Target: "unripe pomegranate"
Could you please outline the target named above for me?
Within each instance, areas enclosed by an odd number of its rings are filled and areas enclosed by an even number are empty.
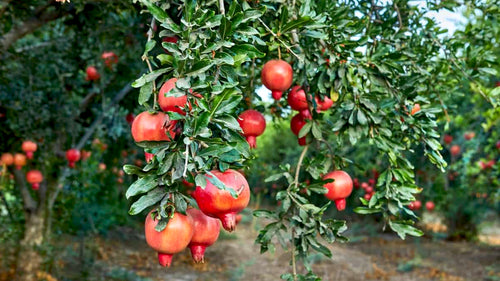
[[[154,155],[155,154],[146,152],[144,153],[145,155],[145,159],[148,164],[152,159],[153,159]]]
[[[453,145],[450,149],[450,151],[451,155],[456,156],[460,153],[460,149],[461,150],[459,145]]]
[[[26,165],[26,157],[25,155],[20,153],[16,153],[14,156],[14,164],[18,170],[22,169],[22,167]]]
[[[113,64],[119,63],[118,62],[118,56],[113,52],[103,52],[101,56],[101,57],[104,61],[105,65],[109,68],[111,68]]]
[[[434,202],[430,201],[427,201],[425,205],[426,209],[429,211],[433,211],[435,207],[435,206]]]
[[[93,66],[88,66],[86,69],[86,80],[89,81],[94,81],[99,79],[100,77],[100,75],[96,68]]]
[[[283,92],[287,90],[291,85],[293,81],[293,70],[290,64],[282,60],[271,60],[266,63],[263,67],[261,74],[261,78],[262,82],[268,89],[272,91],[272,97],[276,100],[281,99]]]
[[[185,115],[184,108],[188,102],[187,100],[187,96],[185,95],[178,97],[171,96],[167,97],[166,94],[171,91],[175,86],[176,81],[177,83],[177,78],[172,78],[167,80],[160,89],[158,96],[158,103],[161,109],[164,111],[176,112],[180,114]]]
[[[233,198],[228,190],[221,190],[207,180],[206,186],[204,189],[199,186],[197,186],[193,195],[201,211],[207,215],[213,217],[220,219],[225,230],[230,232],[234,230],[236,225],[236,214],[244,209],[249,203],[250,192],[248,182],[239,172],[229,169],[224,172],[216,170],[211,171],[213,175],[223,182],[228,189],[233,189],[239,197]]]
[[[302,87],[297,85],[293,87],[288,95],[287,100],[288,103],[292,109],[298,111],[307,110],[308,106],[306,94]]]
[[[158,252],[158,258],[160,265],[170,267],[173,255],[180,252],[186,248],[191,240],[194,232],[193,221],[191,217],[175,212],[168,222],[167,226],[160,232],[156,231],[155,228],[159,220],[152,218],[152,211],[147,216],[145,222],[145,235],[147,244],[156,251]]]
[[[150,141],[171,141],[170,137],[175,138],[176,133],[174,129],[177,122],[176,120],[170,120],[168,116],[165,113],[161,112],[154,114],[144,111],[135,118],[131,129],[133,138],[135,142]]]
[[[220,223],[217,219],[210,217],[206,215],[201,211],[195,208],[187,209],[187,214],[193,219],[194,233],[192,238],[188,246],[191,252],[193,260],[197,263],[204,263],[204,253],[207,247],[208,247],[215,243],[218,238],[220,231]]]
[[[29,141],[24,141],[22,144],[21,149],[25,152],[28,159],[32,159],[33,157],[34,152],[37,150],[37,145],[35,142]]]
[[[346,198],[351,194],[353,187],[353,183],[351,178],[348,173],[341,170],[337,170],[327,174],[327,175],[323,176],[323,180],[332,179],[335,181],[331,182],[322,185],[329,191],[325,195],[326,198],[335,202],[337,209],[340,211],[344,210],[346,206],[346,202],[345,198]]]
[[[9,166],[13,164],[14,162],[14,156],[10,153],[3,153],[0,159],[0,163],[3,165]]]
[[[446,144],[448,145],[452,143],[453,139],[454,138],[450,135],[446,135],[448,134],[444,135],[443,139]]]
[[[73,148],[66,151],[66,157],[68,161],[69,164],[68,164],[70,168],[74,168],[75,167],[75,163],[79,161],[81,156],[81,155],[80,151],[74,148]]]
[[[294,134],[298,136],[299,133],[302,128],[306,123],[306,122],[302,115],[300,114],[296,114],[291,120],[290,127],[293,133]],[[306,136],[303,137],[298,139],[298,141],[299,145],[303,146],[306,145]]]
[[[42,173],[38,170],[31,170],[27,172],[26,177],[27,182],[31,184],[33,190],[38,190],[41,182],[43,181],[43,177]]]
[[[420,104],[416,103],[416,105],[415,103],[411,111],[411,115],[413,115],[420,111]]]
[[[260,136],[264,131],[266,127],[266,122],[264,116],[260,112],[255,110],[250,109],[243,112],[239,115],[238,122],[242,130],[245,137],[251,148],[256,148],[256,137]]]

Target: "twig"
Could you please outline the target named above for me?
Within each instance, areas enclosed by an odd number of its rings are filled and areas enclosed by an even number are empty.
[[[154,16],[151,21],[150,27],[147,33],[148,34],[148,38],[147,42],[151,41],[153,36],[154,31],[154,27],[156,23],[155,20]],[[153,99],[154,97],[153,109],[156,109],[157,105],[156,85],[156,83],[154,79],[153,82]],[[146,61],[148,68],[150,72],[153,72],[151,64],[147,55],[145,54],[142,58],[143,61]]]
[[[219,8],[222,15],[225,15],[225,13],[224,0],[219,0]]]
[[[398,19],[399,25],[399,30],[401,30],[403,28],[403,24],[401,14],[399,9],[396,3],[395,4],[395,1],[393,5],[396,11]]]
[[[186,149],[185,153],[186,157],[185,158],[185,165],[183,173],[183,175],[184,179],[187,175],[187,170],[189,155],[189,144],[186,144]]]
[[[443,112],[444,111],[448,124],[451,121],[446,108],[442,99],[438,91],[437,94],[437,95],[439,99],[440,103],[443,108]]]
[[[302,58],[299,57],[284,41],[275,33],[259,18],[260,19],[258,19],[261,24],[275,37],[276,37],[279,42],[292,54],[300,61],[302,61]]]
[[[296,169],[294,183],[295,181],[295,187],[298,188],[298,180],[300,173],[300,169],[304,158],[308,149],[309,145],[306,145],[303,150],[299,158],[298,163]]]
[[[294,281],[298,280],[297,279],[296,259],[295,256],[295,249],[294,240],[295,242],[294,234],[294,230],[292,227],[292,251],[291,249],[292,255],[292,263],[293,277]]]

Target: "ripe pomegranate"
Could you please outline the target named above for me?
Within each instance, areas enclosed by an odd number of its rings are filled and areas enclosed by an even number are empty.
[[[37,145],[35,142],[29,141],[24,141],[22,144],[21,149],[25,152],[28,159],[32,159],[33,157],[34,152],[37,150]]]
[[[196,200],[201,211],[203,211],[206,215],[220,219],[225,230],[230,232],[234,230],[236,225],[236,214],[244,209],[248,205],[249,201],[250,191],[248,183],[244,177],[239,172],[229,169],[224,172],[213,170],[212,174],[225,184],[226,188],[233,189],[238,194],[237,198],[232,197],[229,191],[220,189],[208,181],[204,189],[197,185],[192,197]]]
[[[70,168],[74,168],[75,167],[75,163],[79,161],[81,156],[81,155],[80,151],[74,148],[73,148],[66,151],[66,157],[69,163],[70,164],[68,164]]]
[[[500,141],[497,141],[496,146],[497,149],[500,149]]]
[[[293,81],[293,70],[290,64],[282,60],[271,60],[266,63],[263,67],[261,74],[261,78],[262,82],[268,89],[272,91],[272,97],[276,100],[281,99],[283,92],[287,90],[291,85]]]
[[[375,179],[369,179],[368,182],[369,185],[374,186],[376,182],[375,183]]]
[[[364,199],[366,200],[370,200],[372,198],[373,194],[374,193],[367,193],[364,195]]]
[[[92,152],[90,151],[85,150],[81,150],[81,159],[84,160],[88,159],[91,156]]]
[[[102,171],[106,170],[106,164],[104,163],[99,163],[98,168],[101,172]]]
[[[131,125],[133,122],[135,118],[135,115],[132,113],[128,113],[125,118],[126,118],[127,123],[129,123]]]
[[[411,115],[413,115],[420,111],[420,104],[416,103],[413,107],[411,111]]]
[[[153,159],[154,155],[153,153],[144,152],[145,156],[145,159],[148,164],[152,159]]]
[[[288,95],[287,100],[288,103],[292,109],[298,111],[307,110],[308,106],[306,94],[302,87],[297,85],[293,87]]]
[[[434,202],[430,201],[427,201],[425,205],[426,209],[429,211],[433,211],[435,207],[435,206]]]
[[[100,75],[96,68],[93,66],[88,66],[86,69],[86,78],[84,78],[88,81],[94,81],[99,79],[100,77]]]
[[[175,138],[176,133],[174,129],[177,122],[176,120],[169,120],[169,116],[162,112],[154,114],[144,111],[135,118],[131,129],[133,138],[135,142],[150,141],[169,141],[172,139],[169,137]]]
[[[147,216],[145,222],[145,235],[147,244],[156,251],[158,252],[158,258],[160,265],[170,267],[173,255],[180,252],[186,248],[191,240],[194,232],[193,221],[191,217],[175,212],[168,222],[167,226],[160,232],[156,231],[155,228],[159,221],[155,216],[154,219],[151,211]]]
[[[446,144],[448,145],[452,143],[453,139],[454,138],[450,135],[446,135],[448,134],[444,135],[443,139]]]
[[[374,190],[372,186],[368,186],[365,190],[366,193],[372,193]]]
[[[245,137],[251,148],[256,148],[256,137],[260,136],[265,130],[266,126],[266,121],[264,117],[260,112],[255,110],[250,109],[243,112],[239,115],[238,122],[241,128]]]
[[[160,89],[158,96],[158,102],[162,110],[168,112],[168,111],[172,112],[176,112],[180,114],[185,115],[184,108],[188,102],[187,100],[187,96],[185,95],[179,97],[169,96],[171,97],[164,96],[169,92],[175,87],[175,83],[177,82],[177,78],[171,78],[164,83]]]
[[[16,167],[16,169],[21,170],[23,166],[27,165],[26,164],[26,157],[25,155],[20,153],[16,153],[14,156],[14,164]]]
[[[450,148],[450,152],[452,156],[456,156],[460,153],[460,149],[461,150],[459,145],[454,145]]]
[[[358,178],[354,178],[353,180],[353,184],[354,188],[359,188],[360,186]]]
[[[361,188],[366,190],[369,186],[369,184],[365,182],[362,182],[361,184]]]
[[[318,110],[321,111],[325,111],[332,107],[334,103],[329,97],[325,96],[323,98],[323,100],[322,100],[316,96],[315,99],[317,106]]]
[[[421,201],[417,200],[412,202],[408,205],[408,206],[410,210],[418,210],[420,209],[422,204],[421,205]]]
[[[327,183],[323,185],[328,191],[325,195],[326,198],[335,202],[337,209],[340,211],[344,210],[346,206],[346,202],[345,198],[346,198],[351,194],[353,187],[353,183],[351,178],[347,172],[341,170],[337,170],[327,174],[327,175],[323,176],[323,180],[329,179],[333,179],[335,181]]]
[[[291,120],[290,126],[293,133],[294,134],[297,136],[302,128],[306,123],[306,122],[303,116],[299,113],[300,114],[296,114]],[[303,137],[298,139],[298,142],[300,146],[302,146],[306,145],[306,136]]]
[[[464,132],[464,137],[466,140],[470,140],[474,138],[475,136],[475,132],[466,132],[465,134]]]
[[[104,61],[105,65],[109,68],[111,68],[113,64],[119,63],[118,62],[118,56],[113,52],[103,52],[101,56],[101,57]]]
[[[215,243],[218,238],[220,231],[220,223],[217,219],[210,217],[206,215],[201,211],[195,208],[187,209],[187,214],[193,219],[194,233],[188,247],[190,249],[193,260],[197,263],[204,263],[204,253],[207,247],[208,247]]]
[[[31,184],[33,190],[38,190],[41,182],[43,181],[43,177],[42,173],[38,170],[31,170],[27,172],[26,177],[27,182]]]
[[[0,163],[3,165],[9,166],[13,164],[14,162],[14,156],[10,153],[3,153],[0,159]]]

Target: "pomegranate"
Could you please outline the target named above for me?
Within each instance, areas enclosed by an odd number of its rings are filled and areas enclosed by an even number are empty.
[[[14,156],[14,164],[18,170],[22,169],[22,167],[26,165],[26,157],[25,155],[20,153],[16,153]]]
[[[113,52],[103,52],[101,56],[101,57],[104,61],[105,65],[109,68],[111,68],[113,64],[119,63],[118,62],[118,56]]]
[[[176,133],[174,129],[177,122],[176,120],[171,121],[166,113],[160,112],[154,114],[144,111],[135,118],[131,129],[133,138],[135,142],[150,141],[170,141],[171,137],[175,138]]]
[[[500,149],[500,141],[497,141],[496,144],[496,148],[499,149]]]
[[[361,188],[365,190],[369,187],[369,184],[365,182],[362,182],[361,184]]]
[[[454,145],[450,148],[450,152],[452,156],[456,156],[460,153],[460,149],[461,150],[459,145]]]
[[[75,163],[79,161],[81,156],[81,155],[80,151],[74,148],[73,148],[66,151],[66,157],[68,161],[68,164],[70,168],[74,168],[75,167]]]
[[[306,123],[306,122],[303,116],[299,113],[300,114],[296,114],[291,120],[290,126],[293,133],[294,134],[298,136],[299,133],[302,128]],[[298,139],[298,141],[299,145],[303,146],[306,145],[306,136],[303,137]]]
[[[99,79],[100,77],[100,75],[96,68],[93,66],[88,66],[86,69],[86,78],[84,78],[88,81],[94,81]]]
[[[256,148],[256,137],[261,135],[264,131],[266,127],[266,122],[264,116],[260,112],[255,110],[250,109],[243,112],[239,115],[238,122],[242,130],[245,137],[251,148]]]
[[[435,206],[434,202],[430,201],[427,201],[425,205],[426,209],[429,211],[433,211],[435,207]]]
[[[288,95],[287,100],[288,103],[292,109],[298,111],[307,110],[308,106],[306,94],[302,87],[297,85],[293,87]]]
[[[244,209],[248,205],[249,201],[250,191],[248,183],[244,177],[239,172],[229,169],[223,172],[214,169],[211,173],[227,186],[226,187],[235,191],[238,196],[237,198],[232,197],[229,191],[220,189],[208,181],[204,189],[197,185],[192,197],[196,200],[201,211],[207,215],[213,217],[220,219],[225,230],[230,232],[234,230],[236,225],[236,214]]]
[[[159,220],[150,212],[147,216],[145,222],[145,235],[147,244],[156,251],[158,252],[158,258],[160,265],[170,267],[173,255],[180,252],[186,248],[191,240],[194,232],[193,221],[191,217],[175,212],[168,222],[167,226],[160,232],[156,231],[155,228]]]
[[[102,171],[106,170],[106,164],[104,163],[99,163],[98,168],[101,172]]]
[[[81,150],[81,159],[84,160],[88,159],[91,156],[92,152],[90,151],[85,150]]]
[[[420,104],[416,103],[413,107],[411,111],[411,115],[413,115],[420,111]]]
[[[168,111],[172,112],[176,112],[180,114],[185,115],[184,108],[188,102],[187,100],[187,96],[185,95],[178,97],[171,96],[167,97],[166,94],[171,91],[175,86],[176,81],[177,83],[177,78],[171,78],[164,83],[160,89],[158,96],[158,102],[162,110],[168,112]]]
[[[332,107],[334,103],[330,98],[325,96],[323,100],[322,100],[316,96],[315,99],[317,106],[318,110],[321,111],[325,111]]]
[[[293,70],[290,64],[282,60],[271,60],[266,63],[263,67],[261,74],[261,78],[262,82],[268,89],[272,91],[272,97],[276,100],[281,99],[283,92],[287,90],[291,86],[293,79]]]
[[[14,156],[10,153],[3,153],[0,159],[0,163],[3,165],[9,166],[13,164],[14,162]]]
[[[410,208],[408,209],[415,210],[419,210],[421,207],[421,201],[417,200],[412,202],[411,202],[408,207]]]
[[[359,188],[360,186],[358,178],[354,178],[353,180],[353,184],[354,188]]]
[[[446,144],[448,145],[452,143],[453,139],[454,138],[450,135],[446,135],[448,134],[444,135],[443,139]]]
[[[366,193],[373,193],[374,190],[372,186],[368,186],[365,190]]]
[[[207,247],[208,247],[215,243],[218,238],[220,231],[220,222],[216,219],[208,216],[199,210],[194,208],[192,208],[187,210],[187,214],[193,219],[194,233],[188,247],[190,249],[193,260],[197,263],[204,263],[204,253]]]
[[[135,115],[132,113],[128,113],[125,118],[126,118],[127,123],[129,123],[131,125],[133,122],[135,118]]]
[[[368,182],[369,185],[374,186],[376,182],[375,183],[375,179],[369,179]]]
[[[346,206],[346,202],[345,198],[346,198],[351,194],[353,187],[353,183],[351,178],[347,172],[341,170],[337,170],[327,174],[327,175],[323,176],[323,180],[329,179],[333,179],[335,181],[327,183],[323,185],[328,191],[325,195],[326,198],[335,202],[337,209],[340,211],[344,210]]]
[[[465,134],[464,132],[464,137],[466,140],[470,140],[474,138],[475,136],[475,132],[466,132]]]
[[[154,155],[155,154],[146,152],[144,153],[145,155],[145,159],[148,164],[150,161],[152,161],[152,160],[154,156]]]
[[[374,193],[367,193],[364,195],[364,199],[366,200],[370,200],[372,198],[373,194]]]
[[[41,182],[43,181],[43,177],[42,173],[38,170],[31,170],[27,172],[26,177],[27,182],[31,184],[33,190],[38,190]]]
[[[21,147],[24,152],[25,152],[28,159],[32,159],[33,157],[34,152],[37,150],[37,145],[35,142],[29,141],[24,141]]]

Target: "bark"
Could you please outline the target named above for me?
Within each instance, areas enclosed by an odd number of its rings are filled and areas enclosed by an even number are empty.
[[[16,265],[16,270],[15,281],[34,281],[38,280],[37,275],[43,260],[42,257],[38,251],[44,240],[45,213],[42,211],[34,213],[27,218],[25,225],[25,229],[24,236],[20,243]]]

